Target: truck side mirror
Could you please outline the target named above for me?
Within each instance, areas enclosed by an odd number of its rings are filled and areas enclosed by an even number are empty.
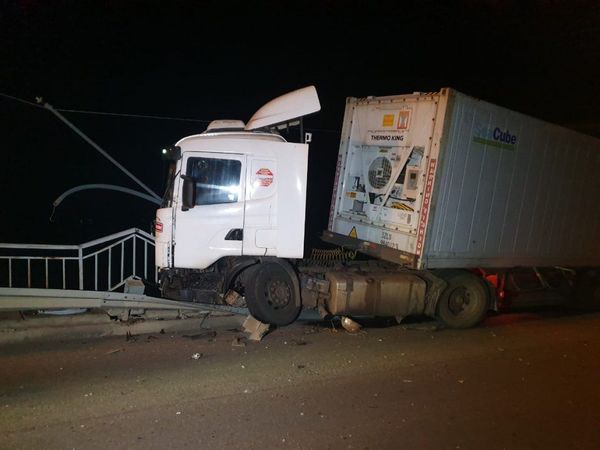
[[[195,204],[196,194],[196,184],[195,179],[189,176],[185,175],[181,175],[181,178],[184,180],[182,190],[182,211],[186,211],[190,209],[194,208]]]

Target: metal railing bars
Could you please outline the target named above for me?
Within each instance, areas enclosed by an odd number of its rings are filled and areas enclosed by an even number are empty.
[[[78,245],[24,244],[0,243],[0,263],[4,261],[6,265],[5,276],[0,266],[0,286],[14,287],[18,284],[26,284],[27,288],[44,286],[46,289],[60,284],[64,290],[73,285],[78,289],[101,289],[104,285],[110,292],[124,286],[125,280],[133,276],[141,276],[145,279],[151,276],[150,281],[156,282],[157,270],[149,271],[148,266],[154,266],[154,251],[148,251],[148,247],[154,248],[154,237],[145,231],[132,228]],[[17,261],[26,261],[26,274],[16,266],[23,266]],[[113,261],[116,256],[118,266],[116,280]],[[77,284],[68,283],[73,278],[68,275],[77,275]],[[76,260],[77,273],[74,272]],[[38,282],[40,278],[44,278],[42,282]],[[54,262],[59,263],[58,268]]]

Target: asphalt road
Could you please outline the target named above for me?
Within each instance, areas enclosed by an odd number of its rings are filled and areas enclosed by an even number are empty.
[[[261,343],[249,343],[244,347],[231,346],[235,331],[220,331],[213,340],[164,335],[128,341],[119,337],[90,342],[13,346],[0,349],[0,449],[26,448],[61,449],[269,448],[440,449],[599,449],[600,441],[600,315],[550,310],[490,317],[481,327],[469,330],[431,330],[431,322],[407,326],[371,327],[356,335],[326,325],[298,324],[272,332]]]

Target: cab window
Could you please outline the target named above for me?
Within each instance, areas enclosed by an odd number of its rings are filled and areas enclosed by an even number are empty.
[[[241,161],[230,159],[222,159],[198,157],[188,158],[186,174],[194,179],[196,184],[196,194],[195,205],[207,205],[237,202],[241,194],[240,178],[241,176]]]

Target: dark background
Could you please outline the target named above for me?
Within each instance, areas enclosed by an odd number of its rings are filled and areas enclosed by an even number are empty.
[[[156,8],[152,3],[117,1],[80,2],[30,0],[0,3],[0,92],[33,101],[38,95],[57,108],[167,116],[205,120],[228,118],[246,120],[267,100],[293,89],[315,83],[320,96],[323,111],[306,119],[305,126],[314,133],[310,155],[307,242],[319,245],[315,237],[326,226],[345,96],[386,95],[438,90],[446,85],[480,98],[591,134],[600,136],[600,2],[521,1],[393,2],[326,1],[311,3],[168,2],[169,7]],[[53,200],[70,187],[88,183],[108,183],[137,187],[48,111],[0,97],[1,168],[0,242],[78,243],[134,226],[149,231],[155,208],[152,203],[110,191],[86,191],[66,199],[49,222]],[[166,176],[159,149],[187,135],[203,131],[207,123],[64,113],[76,125],[158,193],[162,194]]]

